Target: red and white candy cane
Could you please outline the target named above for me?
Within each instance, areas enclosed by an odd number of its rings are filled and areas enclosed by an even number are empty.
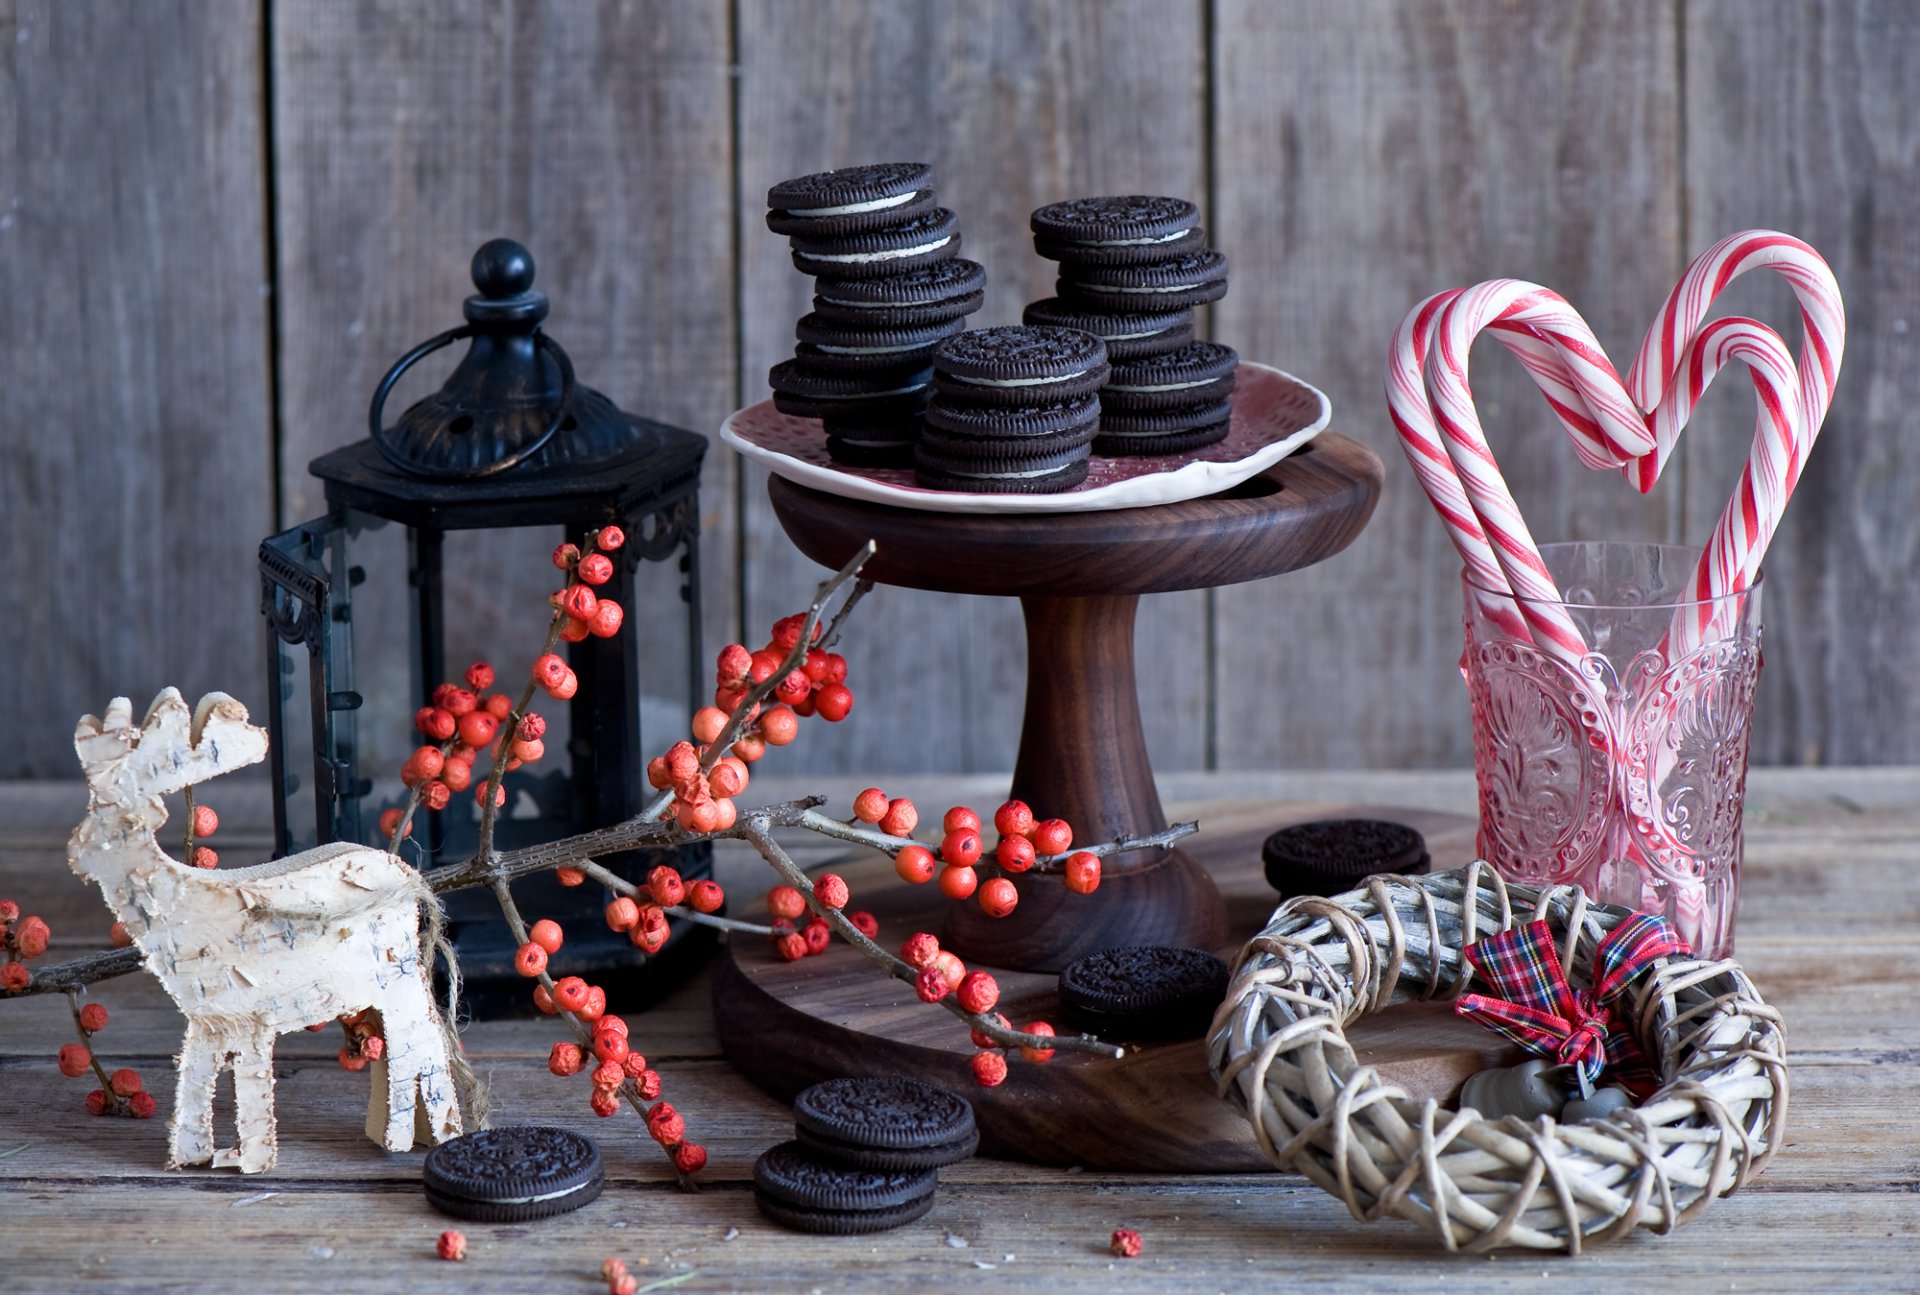
[[[1805,440],[1796,461],[1804,465],[1805,450],[1817,435],[1830,406],[1845,347],[1846,328],[1844,308],[1836,279],[1820,254],[1800,239],[1771,230],[1746,230],[1723,239],[1694,260],[1650,327],[1625,383],[1639,409],[1652,415],[1657,454],[1634,465],[1629,477],[1643,493],[1651,489],[1669,457],[1694,403],[1673,401],[1676,375],[1715,298],[1734,278],[1752,269],[1773,269],[1789,281],[1798,299],[1804,327],[1797,365]],[[1798,477],[1797,465],[1786,483],[1789,494]]]

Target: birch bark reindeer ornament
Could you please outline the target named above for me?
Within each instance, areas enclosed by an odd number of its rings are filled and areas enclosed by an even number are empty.
[[[114,698],[103,720],[88,715],[77,727],[74,744],[89,785],[89,813],[69,839],[69,861],[76,873],[97,883],[154,974],[187,1017],[170,1138],[169,1167],[211,1164],[252,1173],[272,1168],[277,1154],[271,1057],[275,1035],[371,1008],[379,1014],[385,1052],[374,1063],[366,1132],[390,1151],[407,1151],[420,1139],[437,1144],[463,1132],[454,1071],[470,1083],[456,1040],[429,995],[430,959],[422,957],[421,908],[428,913],[427,949],[442,949],[437,902],[414,869],[382,850],[340,842],[251,867],[211,871],[186,866],[162,850],[155,835],[168,819],[162,797],[265,757],[268,739],[239,702],[219,692],[206,695],[192,713],[176,689],[161,691],[140,727],[134,727],[129,699]],[[227,1067],[234,1070],[237,1146],[215,1148],[212,1112],[216,1078]]]

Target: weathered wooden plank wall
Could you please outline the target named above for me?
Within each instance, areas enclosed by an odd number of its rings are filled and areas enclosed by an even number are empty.
[[[0,777],[69,775],[71,720],[115,691],[146,693],[167,680],[264,699],[251,553],[259,535],[317,510],[307,461],[362,434],[364,400],[392,357],[455,320],[472,247],[505,232],[533,245],[559,336],[585,379],[632,407],[707,432],[737,403],[760,398],[809,288],[760,219],[766,186],[812,168],[901,155],[930,159],[992,286],[977,324],[1008,322],[1051,281],[1025,238],[1026,211],[1058,196],[1132,188],[1194,195],[1235,272],[1212,335],[1328,389],[1339,426],[1388,458],[1388,494],[1366,536],[1325,568],[1251,586],[1147,601],[1138,644],[1148,729],[1162,768],[1460,764],[1470,749],[1458,657],[1457,561],[1394,447],[1379,393],[1380,355],[1398,315],[1425,293],[1501,273],[1551,283],[1578,303],[1617,358],[1626,356],[1688,255],[1729,229],[1764,223],[1799,232],[1829,254],[1849,296],[1852,346],[1829,428],[1773,551],[1756,759],[1778,762],[1920,761],[1920,600],[1913,583],[1920,462],[1900,420],[1920,391],[1910,326],[1920,268],[1920,117],[1900,73],[1920,52],[1920,13],[1892,0],[1625,0],[1621,3],[1183,0],[786,4],[771,0],[506,4],[229,0],[213,5],[0,0],[0,282],[9,287],[0,406],[0,653],[22,699]],[[998,603],[884,591],[854,634],[858,717],[782,758],[794,769],[979,769],[1010,762],[1024,662],[1017,613]],[[1702,540],[1743,457],[1751,415],[1744,396],[1716,398],[1683,444],[1672,484],[1642,500],[1613,478],[1581,473],[1510,361],[1494,356],[1476,372],[1482,405],[1516,491],[1542,534]],[[764,475],[715,448],[703,501],[708,643],[764,625],[802,596],[816,575],[786,544],[764,500]],[[512,653],[548,580],[541,542],[479,544],[451,591],[465,650]],[[1728,307],[1791,325],[1784,286],[1741,283]]]

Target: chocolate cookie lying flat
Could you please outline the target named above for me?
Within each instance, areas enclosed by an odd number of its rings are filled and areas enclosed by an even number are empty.
[[[1137,1040],[1167,1040],[1199,1037],[1204,1033],[1227,990],[1227,965],[1206,950],[1168,946],[1140,946],[1100,951],[1077,960],[1059,973],[1059,997],[1068,1017],[1105,1038]]]
[[[837,1167],[814,1157],[797,1142],[789,1141],[773,1146],[759,1158],[754,1167],[754,1193],[757,1206],[771,1221],[797,1231],[834,1235],[848,1235],[876,1232],[905,1224],[925,1215],[932,1208],[937,1171],[878,1171]]]
[[[1409,826],[1389,821],[1354,819],[1315,821],[1293,825],[1270,835],[1263,844],[1262,856],[1266,878],[1283,896],[1308,895],[1331,896],[1358,886],[1369,876],[1382,873],[1415,875],[1427,872],[1431,862],[1424,838]]]
[[[940,1168],[970,1158],[978,1147],[979,1137],[971,1105],[955,1093],[911,1078],[874,1076],[833,1079],[807,1088],[794,1101],[797,1142],[816,1156],[850,1167],[884,1171],[914,1171]]]
[[[520,1126],[485,1130],[456,1138],[432,1148],[424,1159],[423,1174],[427,1200],[437,1209],[452,1216],[483,1222],[516,1222],[549,1217],[577,1209],[598,1197],[605,1183],[601,1157],[592,1139],[558,1127]]]

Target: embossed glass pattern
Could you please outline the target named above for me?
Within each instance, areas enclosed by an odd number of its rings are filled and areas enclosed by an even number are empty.
[[[1578,883],[1595,898],[1665,915],[1705,957],[1732,953],[1742,853],[1742,819],[1753,695],[1760,662],[1760,587],[1713,601],[1718,609],[1702,642],[1676,655],[1671,645],[1677,614],[1688,581],[1699,555],[1684,547],[1622,543],[1572,543],[1541,546],[1541,553],[1588,650],[1573,662],[1513,636],[1495,615],[1514,601],[1464,582],[1466,645],[1461,664],[1471,697],[1480,810],[1478,852],[1510,879],[1531,883]]]

